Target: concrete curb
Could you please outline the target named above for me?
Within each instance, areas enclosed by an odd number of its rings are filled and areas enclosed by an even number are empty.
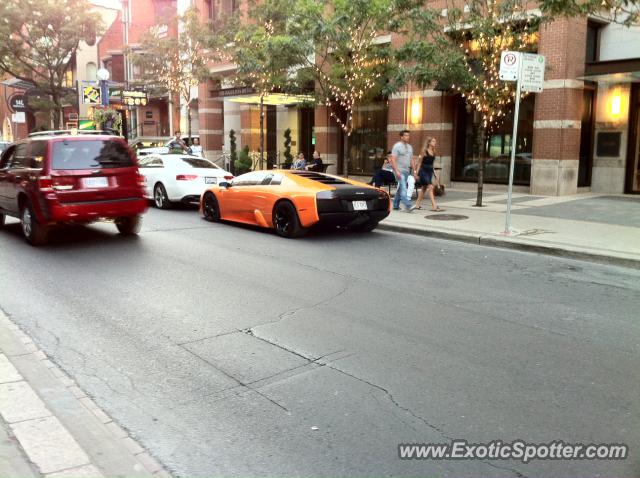
[[[75,381],[68,376],[42,352],[32,340],[0,310],[0,365],[3,371],[0,382],[5,398],[0,400],[0,413],[13,440],[17,440],[31,467],[38,470],[42,476],[85,476],[96,477],[111,476],[166,477],[171,476],[159,463],[78,387]],[[20,404],[15,407],[16,399]]]
[[[607,254],[602,254],[591,251],[572,248],[566,246],[546,244],[535,244],[514,238],[503,238],[475,233],[469,233],[436,229],[424,229],[381,222],[377,229],[390,231],[469,243],[485,246],[542,254],[558,257],[592,262],[609,265],[614,265],[629,268],[640,269],[640,258],[624,257]]]

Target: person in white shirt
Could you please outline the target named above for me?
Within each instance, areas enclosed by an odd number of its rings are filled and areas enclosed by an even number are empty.
[[[199,138],[195,137],[197,138],[193,138],[193,143],[191,147],[190,146],[191,152],[192,154],[200,157],[203,158],[203,149],[201,145],[200,144]]]

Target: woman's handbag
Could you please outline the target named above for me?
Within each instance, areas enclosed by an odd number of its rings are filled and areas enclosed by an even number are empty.
[[[440,184],[439,178],[436,174],[436,173],[434,168],[434,173],[435,183],[433,186],[435,196],[443,196],[446,194],[445,191],[445,186]]]

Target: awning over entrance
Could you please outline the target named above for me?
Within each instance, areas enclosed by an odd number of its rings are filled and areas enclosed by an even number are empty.
[[[585,75],[576,79],[605,83],[636,83],[640,82],[640,58],[633,59],[597,62],[588,63],[585,68]]]
[[[279,93],[272,93],[264,96],[263,101],[265,105],[294,105],[304,103],[310,103],[314,101],[313,95],[291,95]],[[244,95],[220,98],[231,102],[247,104],[253,104],[257,105],[260,104],[260,95],[256,94],[250,94]]]

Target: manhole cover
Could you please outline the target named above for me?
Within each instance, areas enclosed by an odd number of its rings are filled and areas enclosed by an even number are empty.
[[[455,214],[433,214],[424,217],[427,219],[433,220],[448,221],[463,220],[468,219],[468,216]]]

